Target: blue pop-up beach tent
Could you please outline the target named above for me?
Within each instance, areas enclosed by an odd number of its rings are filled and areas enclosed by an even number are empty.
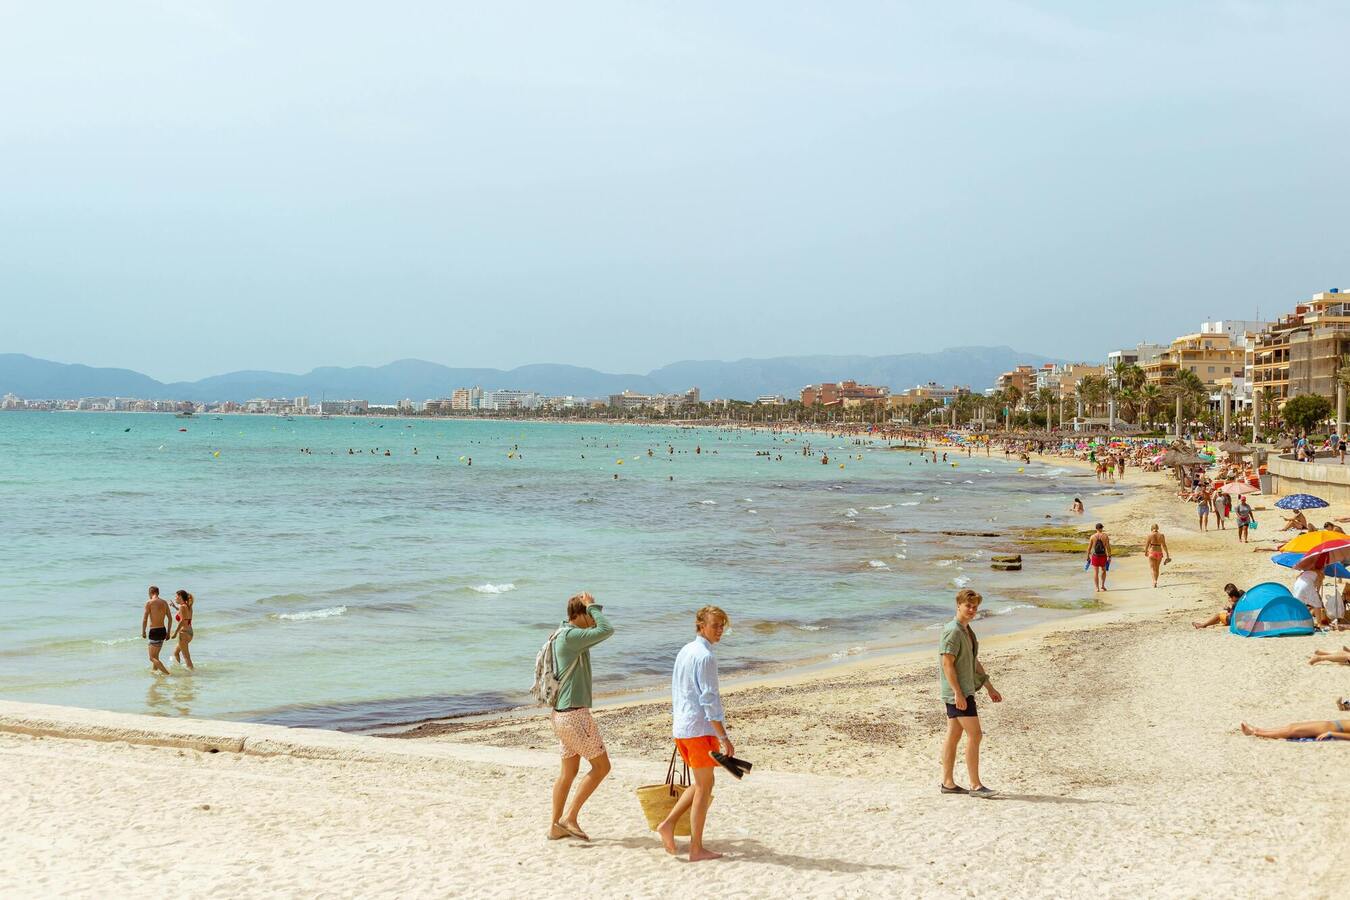
[[[1249,637],[1260,637],[1313,634],[1316,630],[1308,609],[1282,584],[1267,581],[1252,587],[1240,598],[1234,609],[1229,628],[1231,633]]]

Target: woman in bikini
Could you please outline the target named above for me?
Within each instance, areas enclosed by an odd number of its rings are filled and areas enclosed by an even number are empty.
[[[1273,739],[1286,739],[1313,738],[1317,740],[1350,740],[1350,733],[1347,733],[1346,727],[1350,720],[1324,720],[1299,722],[1276,728],[1266,729],[1256,728],[1244,722],[1239,724],[1244,735]]]
[[[189,646],[193,637],[193,613],[194,599],[192,595],[185,590],[179,589],[175,596],[176,616],[176,629],[174,634],[170,635],[170,639],[176,636],[178,640],[173,656],[174,662],[185,664],[189,670],[194,669],[189,650]]]
[[[1170,552],[1167,546],[1165,535],[1159,531],[1159,527],[1156,523],[1151,526],[1151,530],[1145,541],[1144,550],[1151,569],[1153,587],[1156,588],[1160,572],[1160,567],[1164,560],[1171,562]]]

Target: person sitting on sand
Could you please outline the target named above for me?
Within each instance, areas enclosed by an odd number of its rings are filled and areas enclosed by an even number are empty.
[[[1088,560],[1093,572],[1094,586],[1096,592],[1106,591],[1105,583],[1106,571],[1110,561],[1110,541],[1102,523],[1097,523],[1088,543]]]
[[[175,596],[177,612],[175,616],[177,623],[175,632],[169,635],[170,640],[176,637],[178,641],[172,658],[176,663],[183,664],[190,670],[195,669],[189,651],[189,645],[193,637],[194,597],[188,592],[179,588]]]
[[[722,854],[707,850],[703,845],[703,832],[714,785],[716,761],[710,755],[720,747],[723,756],[734,756],[734,747],[724,726],[725,713],[720,696],[717,661],[712,647],[720,641],[730,619],[720,607],[709,605],[698,610],[695,618],[696,636],[677,653],[672,676],[673,734],[677,751],[691,771],[694,785],[682,793],[670,812],[656,829],[667,852],[676,854],[674,831],[676,824],[686,811],[690,812],[690,841],[688,858],[690,862],[720,858]]]
[[[939,672],[940,694],[946,708],[948,727],[941,749],[942,777],[941,794],[967,794],[983,797],[991,797],[995,792],[983,784],[979,772],[979,752],[982,739],[982,728],[974,695],[981,687],[985,688],[991,701],[998,703],[1002,701],[1001,695],[993,686],[986,671],[978,659],[978,640],[970,626],[978,611],[983,596],[967,587],[956,594],[956,615],[943,627],[939,644]],[[966,766],[971,787],[965,789],[954,782],[954,766],[958,746],[963,733],[966,737]]]
[[[1245,735],[1271,739],[1292,739],[1313,738],[1319,741],[1326,740],[1350,740],[1350,733],[1347,733],[1346,727],[1350,720],[1322,720],[1300,722],[1269,729],[1256,728],[1244,722],[1240,723],[1240,729]]]
[[[1154,523],[1145,541],[1143,548],[1149,562],[1152,578],[1152,586],[1156,588],[1162,563],[1171,561],[1170,552],[1167,546],[1165,535],[1160,532],[1158,524]]]
[[[612,769],[605,745],[590,711],[592,703],[592,673],[589,649],[612,636],[614,629],[590,593],[583,592],[570,598],[566,607],[567,619],[552,642],[556,672],[566,676],[561,685],[550,716],[561,754],[561,771],[553,786],[549,840],[570,837],[588,841],[589,837],[578,825],[579,810]],[[584,755],[591,767],[581,782],[564,816],[564,807]]]
[[[1289,517],[1284,520],[1285,524],[1279,531],[1283,531],[1296,530],[1301,532],[1309,530],[1309,526],[1303,511],[1299,510],[1294,512],[1293,516]]]
[[[1227,602],[1224,608],[1218,613],[1204,620],[1192,622],[1194,628],[1201,629],[1217,625],[1226,626],[1230,624],[1233,611],[1238,601],[1245,592],[1236,588],[1234,584],[1229,583],[1224,586],[1224,592],[1227,598]]]
[[[164,641],[168,638],[168,627],[170,611],[169,604],[161,598],[158,586],[151,585],[148,589],[148,599],[144,605],[142,624],[142,638],[148,640],[147,650],[153,673],[171,674],[159,659]]]

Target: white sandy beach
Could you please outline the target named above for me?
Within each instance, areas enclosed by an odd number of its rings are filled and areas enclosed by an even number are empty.
[[[1305,665],[1311,650],[1347,643],[1342,635],[1256,640],[1190,628],[1189,621],[1220,606],[1220,585],[1288,578],[1230,531],[1199,535],[1185,506],[1160,488],[1145,488],[1112,507],[1087,512],[1119,538],[1138,543],[1151,520],[1163,525],[1175,558],[1157,591],[1147,587],[1145,560],[1137,555],[1116,562],[1105,609],[982,644],[981,656],[1007,700],[999,706],[982,700],[985,781],[1004,793],[996,801],[938,795],[937,749],[944,720],[936,696],[936,663],[929,653],[864,661],[821,672],[787,674],[726,693],[728,721],[740,755],[757,763],[744,782],[719,779],[706,840],[728,858],[695,867],[666,855],[642,819],[632,789],[661,779],[669,751],[667,709],[649,702],[596,710],[616,767],[582,814],[593,842],[545,841],[549,788],[558,766],[546,718],[424,729],[424,739],[393,739],[0,703],[0,806],[7,811],[0,879],[5,896],[218,893],[238,896],[525,895],[669,896],[681,892],[737,897],[806,896],[1329,896],[1350,887],[1350,869],[1340,860],[1350,742],[1292,743],[1242,737],[1237,724],[1337,718],[1334,700],[1350,691],[1346,668]],[[1167,483],[1132,470],[1127,483]],[[1273,538],[1274,516],[1264,517],[1261,538]]]

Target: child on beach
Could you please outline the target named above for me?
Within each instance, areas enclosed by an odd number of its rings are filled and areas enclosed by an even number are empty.
[[[956,615],[943,629],[939,644],[940,662],[939,677],[940,693],[945,705],[948,725],[941,752],[942,770],[941,794],[966,794],[983,797],[992,796],[995,792],[982,783],[979,772],[979,751],[982,738],[982,730],[974,695],[982,687],[986,688],[989,698],[996,703],[1003,701],[1001,695],[993,686],[986,671],[978,659],[978,640],[970,626],[977,613],[983,597],[972,589],[962,589],[956,596]],[[954,782],[954,767],[958,745],[963,733],[966,737],[966,766],[971,787],[965,789]]]

